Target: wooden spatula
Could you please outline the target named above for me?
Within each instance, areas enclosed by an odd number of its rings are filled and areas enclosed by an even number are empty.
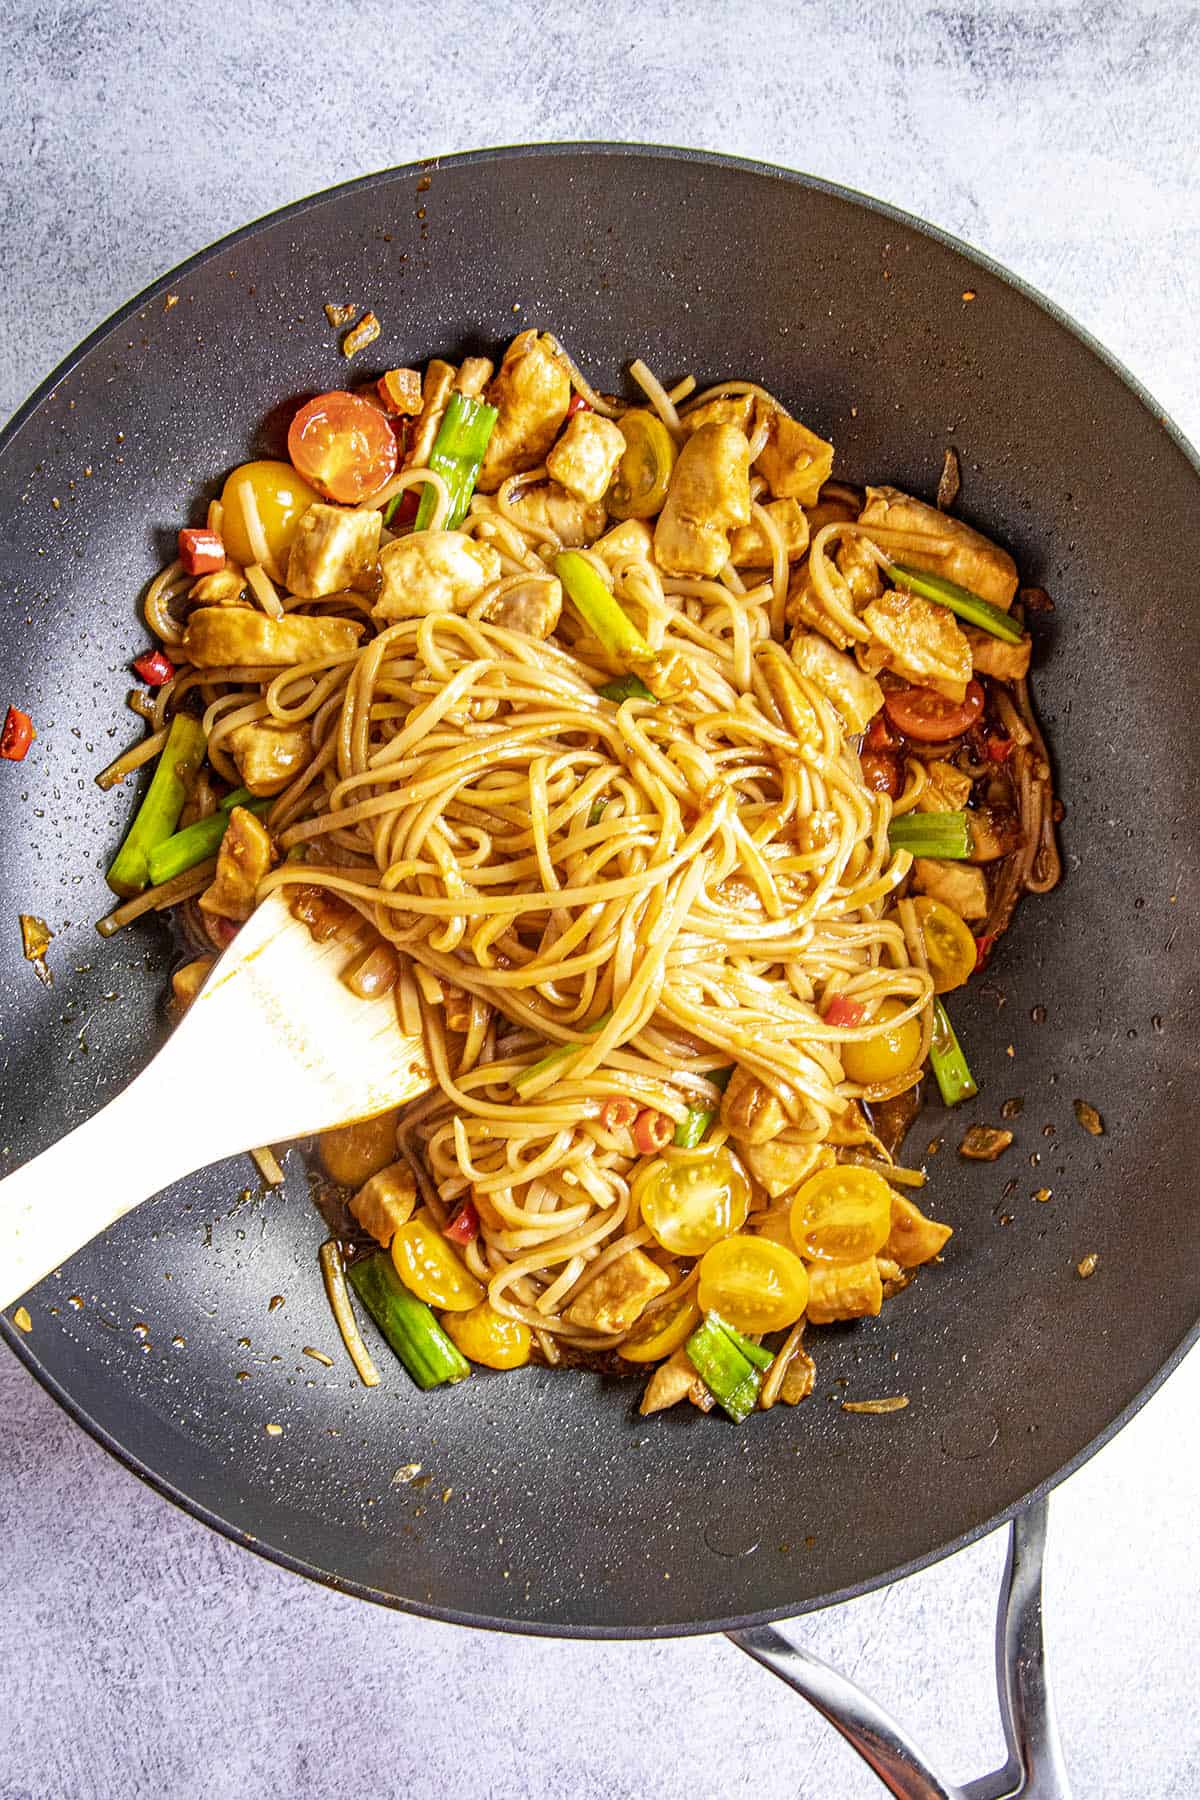
[[[170,1039],[141,1075],[100,1113],[0,1183],[0,1308],[5,1308],[117,1219],[174,1180],[232,1154],[328,1129],[377,1114],[417,1096],[432,1084],[422,1043],[401,1033],[392,997],[361,1001],[338,978],[354,949],[335,942],[318,944],[274,892],[242,928]]]

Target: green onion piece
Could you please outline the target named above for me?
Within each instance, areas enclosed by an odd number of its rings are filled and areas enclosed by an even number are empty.
[[[445,478],[451,503],[442,528],[453,529],[462,522],[475,488],[483,458],[498,415],[498,409],[474,398],[455,392],[448,401],[427,465]],[[413,530],[427,530],[437,503],[436,488],[426,483],[417,512]]]
[[[216,853],[230,823],[231,813],[224,810],[219,810],[174,834],[152,850],[148,860],[150,884],[157,886],[183,873]],[[246,809],[259,816],[272,804],[269,799],[251,800]],[[234,805],[245,804],[231,796]]]
[[[758,1369],[764,1371],[770,1368],[775,1359],[775,1353],[766,1349],[751,1338],[740,1332],[717,1314],[710,1312],[707,1316],[710,1320],[718,1324],[741,1353]]]
[[[689,1108],[685,1120],[676,1125],[673,1140],[674,1146],[691,1150],[699,1145],[716,1116],[714,1110],[701,1106],[694,1105]]]
[[[219,811],[230,812],[236,806],[248,806],[255,798],[248,788],[240,787],[227,794],[219,803]]]
[[[944,606],[967,623],[1009,643],[1020,643],[1025,635],[1021,626],[1000,608],[945,578],[893,562],[888,572],[894,584]]]
[[[914,812],[892,819],[887,829],[891,850],[908,850],[914,856],[961,860],[969,857],[973,849],[969,816],[965,811],[945,812]]]
[[[597,799],[592,804],[589,810],[587,821],[589,827],[594,826],[600,822],[609,802],[604,799]]]
[[[577,1054],[582,1047],[578,1042],[573,1041],[556,1047],[534,1063],[529,1065],[513,1078],[512,1085],[519,1093],[538,1076],[565,1063]],[[599,1031],[609,1020],[611,1013],[607,1011],[602,1017],[584,1029],[585,1035],[591,1035]]]
[[[602,686],[597,691],[599,695],[617,704],[631,698],[643,699],[657,704],[657,698],[640,678],[635,674],[628,674]]]
[[[470,1374],[470,1365],[445,1332],[428,1306],[410,1293],[401,1282],[386,1251],[381,1250],[350,1266],[346,1274],[357,1295],[365,1304],[388,1343],[419,1387],[427,1390],[446,1383],[458,1383]]]
[[[149,857],[152,850],[173,834],[185,802],[188,779],[200,768],[207,742],[199,720],[188,714],[176,714],[146,794],[105,879],[112,890],[126,899],[141,893],[150,885]]]
[[[653,662],[654,653],[619,605],[608,586],[588,560],[577,552],[567,551],[555,556],[554,569],[569,597],[586,626],[609,656],[624,661]]]
[[[761,1379],[750,1360],[733,1341],[726,1328],[710,1314],[686,1342],[685,1352],[700,1376],[721,1406],[739,1424],[756,1406]]]
[[[978,1090],[941,999],[935,999],[933,1005],[933,1026],[930,1053],[930,1061],[944,1104],[952,1106],[976,1094]]]

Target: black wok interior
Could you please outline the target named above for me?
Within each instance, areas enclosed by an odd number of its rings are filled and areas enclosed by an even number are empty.
[[[294,1154],[286,1190],[260,1197],[250,1162],[221,1165],[155,1198],[32,1294],[30,1335],[3,1324],[9,1343],[84,1425],[155,1485],[237,1539],[337,1586],[440,1617],[559,1633],[648,1635],[797,1612],[869,1586],[957,1545],[1087,1454],[1180,1354],[1200,1312],[1190,1131],[1197,1073],[1194,922],[1199,854],[1200,486],[1190,454],[1143,395],[1046,306],[947,240],[848,194],[768,169],[660,151],[564,147],[466,157],[377,176],[273,217],[180,268],[98,332],[17,417],[0,452],[5,695],[33,713],[40,737],[27,763],[0,767],[6,920],[0,932],[0,1168],[12,1168],[97,1109],[145,1063],[159,1038],[169,932],[147,921],[103,943],[92,924],[111,904],[102,876],[131,802],[91,778],[135,732],[123,706],[129,656],[144,645],[135,599],[184,521],[248,453],[279,453],[290,402],[348,378],[322,303],[373,305],[384,333],[349,374],[500,343],[526,323],[554,329],[594,382],[612,388],[634,354],[666,376],[752,376],[838,447],[837,473],[933,494],[947,444],[963,460],[963,514],[1012,548],[1026,580],[1047,586],[1058,611],[1038,627],[1037,696],[1066,804],[1064,885],[1022,907],[989,975],[953,1008],[982,1093],[952,1118],[929,1102],[910,1143],[946,1140],[930,1161],[930,1209],[957,1226],[947,1257],[872,1321],[816,1334],[817,1394],[738,1427],[682,1409],[649,1422],[636,1416],[639,1384],[531,1370],[421,1396],[394,1362],[371,1393],[356,1384],[326,1310],[315,1255],[324,1232]],[[955,1152],[968,1122],[996,1123],[1009,1096],[1025,1098],[1013,1148],[995,1165],[968,1165]],[[16,913],[42,914],[55,931],[50,992],[22,957]],[[889,1416],[848,1416],[839,1402],[902,1393],[912,1404]],[[1100,1139],[1075,1123],[1077,1097],[1104,1115]],[[301,1353],[308,1344],[335,1356],[328,1370]],[[1100,1256],[1090,1281],[1075,1272],[1087,1252]]]

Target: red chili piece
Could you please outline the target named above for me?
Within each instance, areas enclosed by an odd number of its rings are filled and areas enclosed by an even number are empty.
[[[226,554],[222,541],[216,533],[203,528],[184,528],[179,532],[178,545],[179,558],[186,573],[193,575],[218,572],[225,567]]]
[[[638,1113],[632,1128],[632,1137],[635,1148],[642,1154],[654,1154],[663,1149],[673,1140],[675,1127],[674,1122],[669,1116],[655,1109],[643,1108]]]
[[[402,492],[391,522],[392,528],[413,524],[416,519],[424,488],[407,488]]]
[[[994,934],[990,934],[975,938],[976,950],[976,957],[975,972],[979,972],[986,968],[995,940]]]
[[[0,758],[13,761],[24,760],[36,736],[30,715],[10,704],[0,736]]]
[[[602,1128],[609,1132],[622,1129],[630,1129],[636,1121],[639,1110],[635,1101],[623,1096],[615,1096],[606,1101],[600,1110],[599,1121]]]
[[[987,738],[985,745],[986,754],[989,759],[997,763],[1001,763],[1006,760],[1012,751],[1013,741],[1009,736],[994,735]]]
[[[153,649],[133,660],[132,667],[142,681],[150,687],[160,687],[173,678],[176,672],[174,665],[161,649]]]
[[[593,410],[581,394],[574,393],[569,403],[566,415],[567,420],[580,412]]]
[[[461,1246],[467,1245],[478,1236],[480,1228],[480,1220],[473,1202],[466,1199],[443,1229],[443,1235],[449,1240]]]
[[[832,998],[824,1014],[825,1022],[840,1028],[853,1028],[862,1024],[865,1014],[865,1008],[863,1004],[839,993]]]

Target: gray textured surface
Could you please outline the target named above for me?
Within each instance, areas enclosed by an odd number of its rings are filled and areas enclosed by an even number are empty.
[[[1191,125],[1200,112],[1200,8],[1183,4],[934,6],[911,0],[827,6],[648,2],[616,18],[593,0],[512,10],[450,0],[435,12],[396,0],[334,11],[272,0],[186,12],[157,0],[135,7],[10,1],[0,13],[0,234],[7,290],[0,358],[0,412],[6,412],[87,329],[152,275],[248,217],[360,171],[481,142],[595,135],[683,142],[785,162],[878,194],[963,234],[1049,292],[1133,367],[1195,440],[1200,434],[1193,286],[1200,248],[1200,198]],[[0,1644],[0,1796],[319,1796],[334,1791],[602,1796],[746,1794],[852,1800],[882,1791],[804,1707],[720,1640],[625,1648],[480,1637],[374,1610],[284,1576],[172,1511],[103,1457],[6,1357],[0,1363],[0,1519],[4,1548]],[[1200,1364],[1193,1358],[1127,1431],[1055,1497],[1049,1579],[1051,1657],[1066,1745],[1078,1796],[1193,1796],[1200,1791],[1200,1734],[1192,1702],[1200,1576],[1193,1550]],[[804,1623],[804,1639],[876,1689],[958,1778],[999,1759],[990,1670],[990,1621],[1003,1547],[994,1539],[911,1582]]]

